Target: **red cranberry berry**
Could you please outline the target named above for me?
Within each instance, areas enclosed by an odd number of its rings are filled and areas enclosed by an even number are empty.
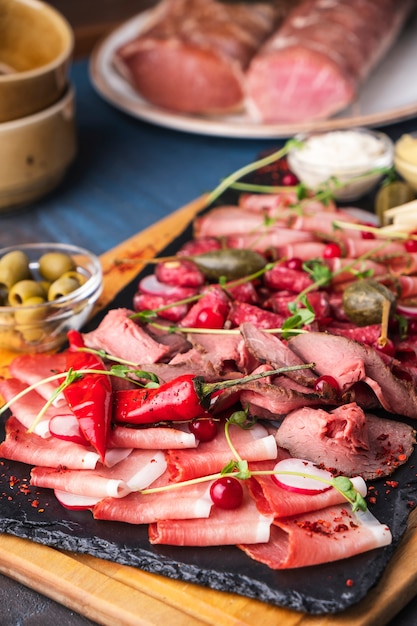
[[[367,231],[361,231],[361,235],[362,239],[375,239],[375,235],[373,232]],[[363,223],[363,227],[364,226],[374,227],[375,225],[371,223]]]
[[[294,257],[287,260],[282,264],[289,269],[298,271],[302,271],[303,267],[303,263],[302,259],[295,257]]]
[[[335,391],[339,393],[340,389],[339,385],[336,379],[329,375],[323,375],[318,377],[315,383],[314,388],[317,393],[322,393],[326,391],[326,387],[329,386]]]
[[[327,259],[334,258],[340,258],[342,255],[340,246],[336,243],[330,243],[325,246],[323,253],[323,258]]]
[[[224,319],[223,315],[219,312],[208,308],[203,308],[198,314],[194,326],[197,328],[203,328],[218,329],[223,328],[224,324]]]
[[[210,495],[214,504],[220,508],[229,510],[236,509],[241,505],[243,498],[243,489],[240,481],[232,477],[222,477],[213,482],[210,489]]]
[[[404,247],[406,251],[410,253],[414,253],[417,252],[417,240],[411,239],[404,241]]]
[[[204,417],[200,418],[195,418],[190,422],[189,427],[190,432],[200,441],[205,442],[211,441],[216,437],[217,433],[217,426],[215,420],[209,417]]]
[[[293,172],[288,172],[282,176],[281,182],[283,186],[296,186],[298,183],[298,179],[295,174],[291,173]]]

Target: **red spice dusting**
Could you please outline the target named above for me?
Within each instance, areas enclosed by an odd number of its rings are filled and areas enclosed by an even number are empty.
[[[376,499],[373,495],[372,497],[368,497],[368,502],[371,504],[376,504]]]
[[[33,508],[37,508],[39,505],[39,501],[37,500],[33,500],[31,504],[31,505]]]
[[[390,480],[389,480],[385,482],[387,485],[393,488],[397,488],[399,484],[398,481]]]
[[[351,579],[347,579],[346,582],[346,586],[348,587],[352,587],[354,585],[354,581]]]
[[[407,458],[406,454],[399,454],[397,457],[398,461],[402,462],[407,460]]]
[[[341,532],[345,532],[348,530],[348,526],[346,524],[342,523],[338,524],[334,527],[334,532],[338,532],[337,533]]]

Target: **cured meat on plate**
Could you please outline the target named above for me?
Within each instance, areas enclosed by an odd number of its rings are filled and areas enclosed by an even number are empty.
[[[214,0],[164,0],[157,7],[151,22],[138,37],[122,46],[117,52],[115,61],[118,67],[128,78],[144,98],[159,106],[179,112],[208,114],[226,112],[242,108],[244,97],[244,73],[253,55],[278,22],[282,8],[290,3],[225,3]]]

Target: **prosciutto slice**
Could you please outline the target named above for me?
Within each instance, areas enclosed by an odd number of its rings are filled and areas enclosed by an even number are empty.
[[[120,521],[132,524],[148,524],[167,519],[184,519],[205,518],[209,516],[213,504],[209,494],[211,482],[204,482],[199,484],[185,485],[172,489],[148,494],[132,493],[122,499],[110,498],[103,499],[96,504],[93,510],[94,519]],[[167,472],[151,484],[151,488],[159,488],[170,484],[169,474]]]
[[[115,63],[123,75],[127,77],[142,96],[154,104],[171,110],[189,113],[211,113],[224,112],[242,107],[244,96],[244,71],[253,55],[273,29],[279,16],[278,3],[235,3],[231,5],[213,0],[164,0],[153,14],[150,22],[141,34],[120,48],[116,53]]]
[[[166,463],[163,453],[158,451],[145,451],[135,450],[128,457],[112,467],[106,467],[99,465],[93,470],[71,470],[60,467],[56,468],[50,467],[34,467],[31,472],[31,485],[63,491],[83,496],[90,496],[98,498],[103,498],[107,496],[122,498],[132,491],[139,489],[143,489],[148,486],[166,470]]]
[[[396,39],[413,5],[410,0],[307,0],[292,11],[285,22],[265,44],[251,62],[247,75],[247,88],[250,112],[255,120],[264,122],[293,123],[324,119],[343,109],[353,101],[360,86]]]
[[[249,557],[268,565],[272,569],[288,569],[308,566],[331,562],[347,558],[360,553],[391,544],[392,538],[390,531],[386,525],[380,523],[369,511],[352,513],[346,505],[341,504],[313,512],[286,518],[276,519],[271,530],[271,537],[269,541],[257,546],[249,545],[238,545]]]
[[[29,433],[16,418],[12,416],[6,421],[6,438],[0,445],[0,457],[25,463],[29,465],[36,465],[48,467],[62,467],[74,469],[94,469],[99,461],[99,455],[91,449],[81,445],[54,438],[52,446],[50,439],[43,438],[33,433]]]
[[[167,451],[167,457],[168,467],[173,481],[178,482],[202,476],[207,476],[220,471],[234,457],[223,431],[219,431],[215,439],[209,442],[201,442],[196,450],[189,450]],[[268,433],[262,425],[258,424],[248,430],[244,430],[237,426],[231,426],[229,430],[232,443],[242,458],[251,461],[275,459],[277,455],[277,449],[274,435]]]
[[[248,487],[252,496],[255,500],[260,511],[265,514],[272,514],[277,518],[287,517],[327,508],[327,507],[347,502],[343,496],[335,489],[329,489],[319,493],[310,494],[295,491],[291,491],[280,486],[270,475],[255,475],[250,479]],[[250,471],[271,471],[276,463],[266,462],[260,463],[250,463]],[[352,477],[352,483],[362,496],[366,496],[367,490],[366,484],[362,477]]]
[[[13,402],[11,405],[11,409],[14,415],[24,427],[30,428],[37,418],[38,415],[45,405],[45,400],[36,390],[32,390]],[[0,392],[7,403],[10,401],[18,394],[27,388],[27,384],[15,378],[10,378],[0,381]],[[34,432],[41,437],[50,437],[49,425],[50,419],[58,414],[62,415],[62,408],[49,406],[34,428]]]
[[[135,448],[152,450],[159,449],[196,448],[198,444],[195,436],[191,433],[176,428],[166,427],[139,428],[137,429],[118,425],[111,431],[108,444],[110,448]]]
[[[59,385],[64,379],[47,382],[44,380],[58,373],[66,372],[66,359],[65,352],[54,354],[34,353],[36,354],[23,354],[18,356],[13,359],[9,366],[9,375],[23,382],[28,386],[33,384],[37,384],[36,391],[46,400],[50,400]],[[66,403],[65,399],[62,394],[54,399],[54,405],[58,406]]]
[[[239,543],[264,543],[268,541],[270,534],[270,527],[273,520],[273,515],[263,515],[259,511],[245,488],[243,502],[239,509],[237,524],[237,510],[224,510],[217,507],[212,508],[209,518],[205,519],[171,520],[162,520],[150,525],[149,530],[150,544],[162,544],[182,546],[196,546],[200,547],[207,546],[233,545]]]

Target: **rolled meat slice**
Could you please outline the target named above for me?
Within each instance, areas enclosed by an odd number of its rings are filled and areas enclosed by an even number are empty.
[[[258,546],[250,545],[238,545],[249,557],[257,561],[264,563],[272,569],[285,569],[302,567],[326,563],[346,558],[360,553],[389,545],[392,541],[391,532],[385,524],[381,524],[369,511],[352,513],[345,504],[341,504],[316,511],[292,517],[277,519],[271,529],[271,537],[269,541]]]
[[[254,119],[266,123],[295,123],[324,119],[343,109],[353,102],[360,86],[393,44],[413,6],[412,0],[307,0],[293,10],[282,26],[268,40],[253,59],[247,73],[248,110]]]
[[[250,60],[262,43],[272,32],[290,2],[274,3],[225,3],[214,0],[163,0],[152,14],[150,22],[140,34],[117,50],[114,61],[117,68],[133,85],[143,97],[158,106],[174,111],[189,113],[214,113],[225,112],[241,108],[244,100],[244,72]]]

